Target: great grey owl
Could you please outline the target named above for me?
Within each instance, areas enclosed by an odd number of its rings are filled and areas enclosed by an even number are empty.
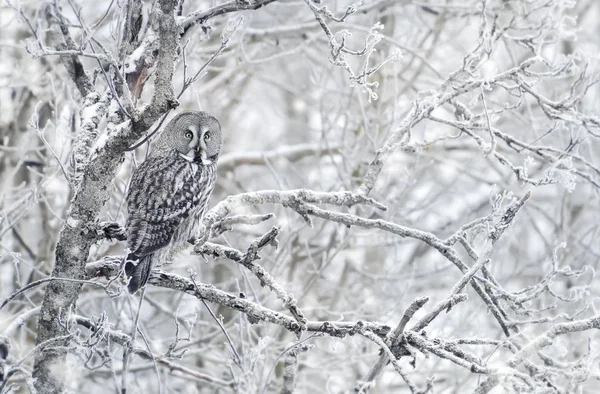
[[[216,177],[216,163],[223,144],[220,125],[217,119],[204,112],[185,112],[179,114],[169,122],[153,145],[148,157],[134,172],[127,197],[128,220],[126,224],[128,252],[126,259],[125,272],[129,279],[128,290],[133,293],[146,284],[153,265],[158,262],[164,262],[175,251],[185,244],[194,234],[208,206],[209,198],[214,188]]]

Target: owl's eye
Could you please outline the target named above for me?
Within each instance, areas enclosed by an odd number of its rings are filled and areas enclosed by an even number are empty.
[[[204,136],[204,140],[206,141],[210,140],[210,133],[208,132],[206,132]]]
[[[193,133],[189,131],[185,133],[184,136],[189,139],[191,139],[193,137]]]

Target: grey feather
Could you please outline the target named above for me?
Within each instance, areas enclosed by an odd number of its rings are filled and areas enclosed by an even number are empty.
[[[216,161],[222,147],[222,139],[220,125],[216,119],[203,112],[187,112],[178,115],[167,125],[157,140],[148,157],[133,174],[127,199],[128,219],[126,223],[129,253],[125,270],[129,279],[128,290],[133,293],[146,284],[153,266],[168,257],[171,250],[188,241],[193,235],[208,206],[209,199],[216,181]]]

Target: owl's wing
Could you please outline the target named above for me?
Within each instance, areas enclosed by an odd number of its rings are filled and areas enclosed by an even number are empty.
[[[173,154],[165,157],[150,157],[138,167],[133,176],[127,198],[128,212],[127,228],[128,238],[128,247],[131,254],[138,258],[148,255],[169,244],[176,229],[189,214],[201,205],[208,203],[208,198],[214,186],[215,176],[214,169],[189,163]]]

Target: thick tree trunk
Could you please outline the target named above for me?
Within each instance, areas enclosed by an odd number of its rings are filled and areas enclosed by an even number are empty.
[[[172,80],[179,36],[179,27],[176,23],[174,13],[177,2],[173,0],[161,0],[160,5],[162,13],[159,17],[159,45],[154,95],[151,103],[139,114],[132,114],[134,119],[118,125],[105,145],[94,152],[95,158],[89,161],[88,157],[80,158],[79,162],[88,163],[83,170],[80,184],[70,207],[64,227],[61,231],[56,250],[56,261],[51,277],[67,279],[51,281],[46,290],[39,319],[37,342],[39,349],[35,357],[33,373],[36,390],[40,393],[56,393],[63,392],[67,372],[66,359],[70,342],[68,324],[69,313],[74,309],[82,286],[77,280],[85,279],[85,267],[91,246],[96,239],[96,231],[98,216],[103,205],[110,198],[109,187],[122,160],[124,151],[136,140],[165,112],[177,105],[172,88]],[[80,152],[89,156],[91,145]],[[88,106],[97,104],[97,100],[86,101]],[[91,132],[87,127],[82,132]]]

